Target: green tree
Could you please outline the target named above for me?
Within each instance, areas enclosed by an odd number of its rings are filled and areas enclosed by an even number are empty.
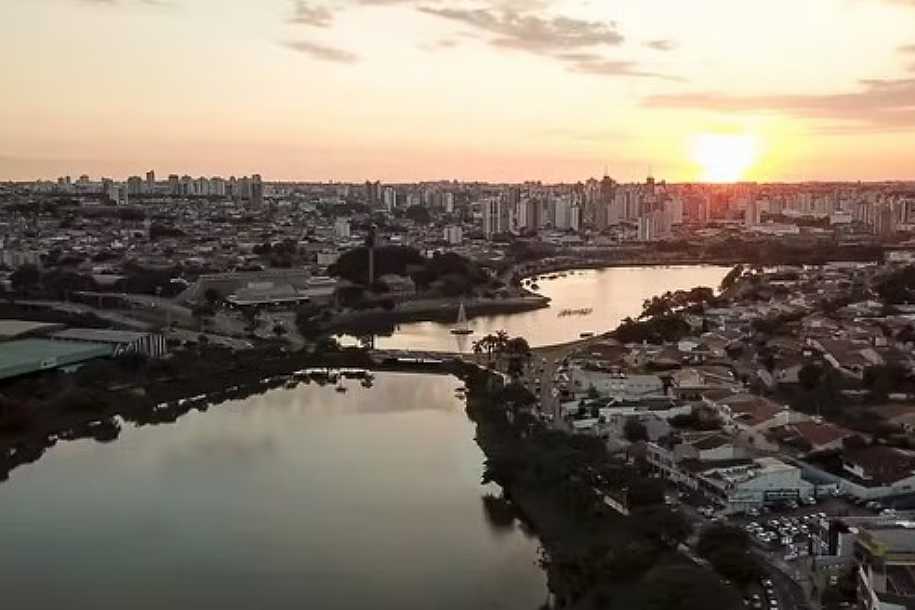
[[[634,529],[646,538],[651,539],[664,546],[675,548],[686,541],[692,533],[693,529],[691,523],[680,511],[674,510],[667,506],[661,504],[634,510],[630,516]]]
[[[720,286],[720,291],[725,292],[735,285],[742,276],[745,270],[744,266],[741,264],[737,264],[732,270],[728,272],[722,280]]]
[[[33,289],[38,286],[41,279],[41,274],[37,266],[30,264],[26,264],[21,266],[9,276],[10,282],[13,289],[18,292],[25,293]]]
[[[624,436],[628,441],[633,443],[648,440],[648,434],[647,429],[644,424],[635,418],[628,418],[624,426]]]
[[[644,610],[693,610],[701,608],[703,610],[732,610],[739,607],[739,598],[734,591],[728,588],[708,570],[689,565],[677,565],[657,569],[647,574],[643,583],[638,589],[639,599],[628,607]]]

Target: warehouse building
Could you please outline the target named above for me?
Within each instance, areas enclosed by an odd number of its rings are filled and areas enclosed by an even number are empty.
[[[54,331],[65,329],[65,324],[40,322],[27,320],[7,319],[2,319],[0,322],[0,341],[6,341],[31,337],[38,337]]]
[[[110,345],[95,343],[69,343],[44,339],[28,338],[14,341],[0,342],[0,380],[56,369],[71,370],[82,364],[95,359],[111,357],[114,351]]]
[[[96,344],[102,344],[110,347],[115,357],[130,353],[142,354],[151,358],[159,358],[167,354],[167,346],[165,337],[159,334],[129,331],[92,329],[68,329],[50,334],[50,338],[56,341]]]

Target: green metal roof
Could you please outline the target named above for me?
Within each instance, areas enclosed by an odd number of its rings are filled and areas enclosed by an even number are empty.
[[[96,358],[112,356],[112,346],[93,343],[76,343],[38,339],[25,339],[0,343],[0,380],[44,370],[48,370],[78,364]]]

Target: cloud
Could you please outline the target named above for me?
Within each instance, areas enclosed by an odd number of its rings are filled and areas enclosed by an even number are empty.
[[[283,43],[287,48],[319,60],[341,63],[354,63],[359,60],[358,56],[348,51],[307,41],[300,40],[298,41],[288,41]]]
[[[88,5],[105,6],[134,5],[141,5],[158,8],[167,9],[175,8],[175,3],[170,0],[135,0],[122,2],[121,0],[77,0],[82,4]]]
[[[898,51],[903,54],[915,54],[915,44],[910,44],[908,45],[903,45],[898,47]]]
[[[294,3],[293,15],[289,18],[288,23],[292,24],[313,26],[316,27],[327,27],[331,25],[333,21],[334,15],[330,8],[326,6],[315,6],[310,4],[304,0],[296,0]]]
[[[643,105],[656,108],[682,108],[722,112],[760,112],[785,114],[801,118],[838,123],[841,129],[848,130],[890,131],[915,129],[915,78],[903,79],[874,79],[858,81],[858,90],[850,93],[791,95],[737,96],[719,93],[700,93],[652,96],[645,99]]]
[[[449,38],[443,38],[430,43],[425,43],[418,45],[421,50],[432,51],[450,49],[459,46],[459,41]]]
[[[641,69],[636,62],[623,60],[610,60],[596,54],[586,53],[569,53],[557,55],[557,58],[569,63],[569,67],[572,71],[591,75],[648,78],[654,78],[664,80],[681,82],[685,79],[675,76]]]
[[[484,33],[496,36],[488,41],[495,46],[519,49],[537,53],[544,53],[602,45],[617,46],[623,42],[623,37],[617,30],[615,24],[583,20],[561,16],[546,18],[528,13],[522,13],[512,10],[441,8],[424,6],[417,9],[424,13],[468,25]]]
[[[623,76],[649,78],[653,78],[671,81],[682,82],[686,80],[681,77],[655,72],[640,69],[635,62],[628,61],[602,60],[598,61],[581,62],[574,65],[573,70],[584,73],[608,76]]]
[[[674,50],[677,46],[675,42],[665,39],[659,39],[646,42],[645,46],[652,49],[665,52]]]

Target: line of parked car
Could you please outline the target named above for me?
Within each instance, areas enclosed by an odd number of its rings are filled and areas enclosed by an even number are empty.
[[[745,529],[748,533],[759,545],[769,549],[784,548],[784,560],[790,560],[809,555],[812,535],[815,529],[824,529],[828,527],[826,513],[819,512],[797,517],[786,516],[778,517],[762,522],[752,522],[746,525]]]
[[[760,594],[756,593],[744,600],[744,605],[752,608],[755,610],[760,610],[765,607],[771,610],[779,610],[779,604],[772,580],[768,578],[763,578],[760,582],[764,592],[764,599]]]

